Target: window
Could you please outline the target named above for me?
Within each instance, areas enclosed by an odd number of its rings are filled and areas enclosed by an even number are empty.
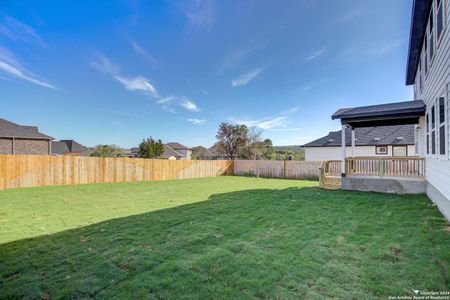
[[[393,156],[397,156],[395,157],[402,156],[407,156],[407,146],[393,146]]]
[[[424,59],[424,70],[426,76],[428,70],[427,53],[427,35],[425,32],[424,43],[424,49],[423,53]]]
[[[376,154],[379,155],[387,155],[388,153],[387,146],[376,146]]]
[[[446,140],[445,111],[445,98],[440,96],[439,101],[439,150],[439,154],[442,155],[446,155]]]
[[[418,74],[419,78],[418,83],[418,90],[421,91],[422,89],[422,78],[421,69],[421,65],[419,62],[418,69]]]
[[[427,113],[426,118],[426,133],[427,131],[426,138],[426,153],[429,154],[430,154],[430,141],[429,137],[430,137],[429,131],[430,127],[430,121],[429,123],[430,118],[429,117],[429,113]]]
[[[435,107],[434,105],[431,109],[431,154],[436,154],[436,143],[435,120],[436,120],[435,115]]]
[[[443,30],[444,20],[444,12],[443,5],[441,0],[437,0],[437,18],[436,22],[437,36],[437,41],[439,41],[441,34]]]
[[[431,9],[429,20],[429,58],[430,62],[432,61],[434,48],[434,41],[433,36],[434,38],[433,31],[433,19],[434,15],[433,13],[433,9]]]

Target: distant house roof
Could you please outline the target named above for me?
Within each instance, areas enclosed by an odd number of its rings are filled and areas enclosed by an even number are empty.
[[[420,55],[425,34],[426,27],[428,18],[430,13],[433,0],[414,0],[413,4],[411,20],[410,34],[408,56],[407,64],[406,77],[406,85],[410,85],[414,83],[414,81],[420,59]]]
[[[188,147],[177,142],[170,142],[165,144],[167,145],[171,148],[176,150],[181,149],[189,150],[189,148]]]
[[[341,119],[341,123],[350,125],[354,127],[370,127],[376,125],[393,125],[414,124],[418,123],[418,118],[425,114],[425,105],[422,100],[415,100],[413,101],[397,102],[384,104],[365,106],[350,108],[341,108],[332,115],[332,119]]]
[[[212,153],[209,149],[205,148],[202,147],[197,150],[197,155],[203,157],[211,157],[215,156],[214,153]]]
[[[0,118],[0,137],[17,138],[39,139],[44,140],[51,140],[54,138],[47,135],[43,134],[39,132],[37,127],[33,126],[24,126],[8,121],[4,119]]]
[[[415,145],[414,132],[414,125],[398,125],[396,126],[364,127],[355,128],[355,139],[356,137],[355,145],[358,146],[385,145]],[[332,147],[341,146],[341,131],[334,131],[325,136],[304,145],[302,147]],[[346,128],[346,145],[351,147],[351,128]]]
[[[177,158],[184,157],[184,155],[175,150],[167,144],[164,144],[164,151],[160,158],[167,159],[173,156]]]
[[[53,154],[76,153],[85,153],[89,151],[90,150],[86,147],[73,140],[62,140],[60,141],[53,141],[51,145],[51,149]]]

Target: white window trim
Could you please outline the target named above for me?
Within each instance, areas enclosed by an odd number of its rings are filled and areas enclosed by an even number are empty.
[[[446,10],[447,9],[445,0],[441,0],[440,4],[441,6],[443,16],[441,17],[443,18],[442,23],[443,28],[442,29],[441,35],[439,38],[437,35],[437,22],[436,22],[436,38],[437,36],[436,44],[436,50],[439,48],[444,35],[447,27]],[[437,2],[436,0],[434,4],[436,13],[435,16],[436,20],[437,21],[437,14],[438,10]]]
[[[448,158],[448,116],[448,100],[446,96],[447,93],[445,85],[436,100],[436,107],[438,107],[438,111],[436,121],[437,128],[436,126],[437,133],[436,142],[437,151],[436,152],[438,159],[443,160],[447,160]],[[440,151],[440,146],[441,142],[440,137],[440,129],[442,125],[443,123],[443,125],[445,129],[445,136],[446,140],[445,141],[446,145],[445,154],[441,154]],[[439,104],[440,98],[444,98],[444,122],[442,123],[440,121],[440,102]]]
[[[445,96],[446,100],[445,100],[447,107],[446,105],[446,110],[447,116],[446,114],[446,119],[447,125],[446,123],[447,133],[446,131],[447,137],[447,159],[450,160],[450,83],[447,83],[446,85]]]

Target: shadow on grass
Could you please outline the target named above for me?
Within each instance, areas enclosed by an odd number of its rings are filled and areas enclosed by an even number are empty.
[[[112,220],[85,227],[31,239],[16,241],[0,245],[0,298],[81,298],[85,297],[106,298],[300,298],[310,297],[367,298],[382,296],[412,294],[412,289],[425,290],[447,290],[450,283],[450,234],[442,228],[445,224],[442,217],[425,196],[397,195],[321,190],[317,188],[291,188],[282,190],[249,190],[213,195],[207,201]]]

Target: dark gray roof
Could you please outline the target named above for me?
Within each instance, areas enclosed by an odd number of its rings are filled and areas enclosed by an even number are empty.
[[[66,143],[59,141],[52,141],[51,146],[51,153],[54,154],[63,154],[70,151]]]
[[[73,140],[63,140],[59,141],[53,141],[51,146],[52,150],[52,153],[57,154],[63,154],[68,152],[75,153],[85,153],[89,151],[90,150],[86,147]]]
[[[165,144],[167,145],[173,149],[177,150],[180,149],[189,150],[189,148],[188,147],[181,144],[177,142],[170,142]]]
[[[54,138],[47,135],[43,134],[39,132],[37,127],[33,126],[25,126],[19,125],[1,118],[0,119],[0,137],[19,138],[40,139],[47,140],[51,140]]]
[[[381,145],[415,145],[414,136],[414,125],[400,125],[398,126],[363,127],[359,128],[355,128],[355,136],[356,140],[355,145],[358,146]],[[302,146],[304,147],[332,147],[341,146],[341,131],[334,131],[323,137]],[[346,128],[346,145],[351,147],[351,128]]]
[[[408,56],[406,74],[406,85],[410,85],[414,83],[414,81],[420,59],[420,55],[425,34],[426,27],[428,18],[430,13],[433,0],[414,0],[413,4],[411,20],[410,34]]]
[[[172,148],[167,144],[164,144],[164,151],[160,158],[168,159],[169,158],[172,156],[177,157],[177,158],[184,157],[182,154]]]
[[[425,105],[422,100],[416,100],[412,101],[397,102],[384,104],[358,107],[354,108],[342,108],[337,111],[332,115],[332,120],[337,119],[356,118],[370,116],[382,116],[388,114],[408,113],[413,112],[425,112]]]

